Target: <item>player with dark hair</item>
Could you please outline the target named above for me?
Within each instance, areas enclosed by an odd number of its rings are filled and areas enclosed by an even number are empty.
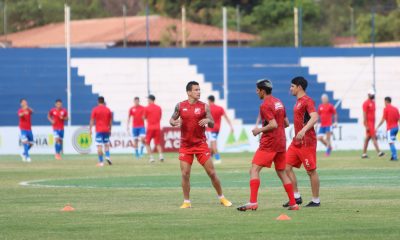
[[[216,173],[213,163],[210,159],[210,151],[208,147],[205,134],[206,126],[210,127],[214,127],[214,121],[210,112],[209,106],[200,101],[200,88],[198,82],[192,81],[186,85],[186,91],[188,96],[188,100],[183,101],[177,104],[170,120],[171,126],[180,127],[181,131],[181,137],[179,153],[180,166],[182,175],[182,186],[184,201],[180,208],[191,208],[190,196],[190,176],[192,164],[195,156],[196,156],[197,160],[203,167],[209,176],[216,191],[221,204],[227,207],[231,206],[233,204],[224,197],[220,181]]]
[[[376,109],[375,104],[375,92],[372,88],[368,93],[368,99],[364,102],[362,107],[363,109],[363,122],[366,129],[366,137],[364,141],[363,153],[361,157],[362,158],[368,158],[367,152],[369,141],[372,140],[374,146],[377,152],[379,157],[385,156],[385,152],[380,151],[376,136],[375,121],[375,113]]]
[[[397,150],[395,144],[396,139],[398,131],[398,125],[400,117],[398,108],[397,108],[391,104],[392,100],[390,97],[385,97],[384,101],[385,105],[382,118],[380,122],[377,127],[378,129],[386,120],[387,137],[391,152],[391,161],[397,161],[398,159],[397,154]]]
[[[53,134],[55,141],[55,159],[60,160],[61,160],[61,154],[63,145],[64,131],[64,124],[68,119],[68,114],[66,109],[62,107],[62,103],[61,99],[57,99],[55,102],[55,107],[50,110],[47,117],[53,128]]]
[[[318,140],[326,147],[326,151],[325,155],[330,156],[332,149],[331,139],[332,131],[332,127],[336,126],[337,124],[337,120],[338,118],[336,110],[333,104],[329,103],[329,99],[328,95],[324,93],[321,97],[321,102],[322,102],[318,107],[318,113],[320,120],[320,124],[318,134]],[[334,117],[334,123],[331,122]]]
[[[287,151],[286,158],[286,171],[293,185],[297,205],[302,203],[302,199],[298,189],[296,176],[293,171],[293,167],[299,168],[303,165],[310,179],[312,192],[312,200],[305,207],[320,207],[320,202],[319,193],[320,183],[318,174],[316,170],[317,166],[316,152],[317,142],[314,126],[318,120],[318,114],[316,111],[314,102],[310,97],[306,95],[306,91],[308,84],[307,80],[302,77],[296,77],[292,79],[290,90],[291,94],[297,98],[297,101],[294,107],[294,122],[295,136]],[[287,203],[282,206],[287,207],[291,204]]]
[[[134,144],[135,154],[136,158],[140,158],[143,154],[143,151],[146,144],[145,143],[145,138],[146,134],[143,117],[144,117],[145,108],[141,105],[140,106],[140,101],[139,97],[135,97],[134,100],[134,106],[131,107],[128,114],[127,126],[127,130],[129,131],[130,119],[133,118],[132,123],[132,135],[134,140]],[[141,143],[140,152],[138,147],[139,143],[139,138]]]
[[[109,165],[113,165],[110,158],[110,137],[112,125],[112,113],[110,109],[106,107],[104,97],[99,96],[98,101],[98,106],[93,109],[91,115],[89,130],[90,132],[90,136],[92,136],[92,128],[95,122],[96,130],[96,140],[98,155],[98,161],[97,166],[102,167],[104,166],[103,157],[103,146],[104,148],[104,152],[106,160]]]
[[[219,165],[222,161],[219,154],[218,149],[217,143],[219,131],[220,131],[221,123],[221,119],[223,116],[229,125],[231,130],[232,134],[234,130],[230,120],[225,111],[222,107],[215,104],[215,98],[212,94],[208,98],[208,102],[211,114],[213,118],[215,123],[213,128],[207,128],[206,130],[207,138],[210,143],[211,151],[212,155],[215,159],[214,163]]]
[[[27,162],[31,162],[31,157],[30,159],[29,151],[33,145],[34,141],[32,130],[31,116],[33,113],[33,109],[28,106],[28,103],[26,99],[22,99],[20,100],[20,104],[21,108],[18,111],[19,121],[19,125],[21,136],[20,134],[20,139],[23,146],[24,150],[21,156],[22,157],[22,161]]]
[[[257,197],[260,184],[260,171],[265,167],[270,168],[273,162],[274,164],[276,172],[282,183],[289,199],[288,210],[299,210],[299,207],[296,203],[293,191],[293,186],[285,171],[286,163],[285,155],[286,151],[286,143],[285,128],[289,126],[289,121],[286,116],[285,108],[283,104],[279,99],[272,96],[272,82],[267,79],[262,79],[257,82],[256,87],[256,92],[259,98],[263,100],[263,102],[260,106],[260,115],[263,125],[261,128],[255,127],[252,131],[253,135],[256,136],[262,132],[259,147],[254,156],[252,162],[252,166],[250,170],[250,201],[246,204],[237,208],[238,211],[256,210],[258,207]]]
[[[151,163],[155,162],[152,152],[150,144],[152,139],[153,140],[159,154],[159,161],[163,163],[164,159],[161,143],[161,127],[160,127],[162,115],[162,111],[161,107],[155,104],[155,95],[148,95],[148,105],[145,109],[144,113],[144,117],[147,121],[146,144],[146,148],[147,152],[150,156],[149,161]]]

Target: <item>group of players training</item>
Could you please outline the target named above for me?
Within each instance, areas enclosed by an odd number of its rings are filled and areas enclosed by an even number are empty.
[[[260,106],[259,118],[262,122],[262,127],[257,126],[251,131],[255,137],[261,133],[259,147],[253,158],[250,173],[250,201],[236,209],[240,211],[255,210],[259,207],[257,199],[260,182],[260,172],[264,167],[270,168],[273,162],[277,174],[281,181],[289,199],[283,206],[289,210],[299,210],[299,205],[303,202],[297,186],[297,179],[292,167],[299,168],[303,165],[310,179],[311,185],[312,199],[305,207],[320,207],[319,193],[320,183],[317,171],[316,158],[317,136],[314,128],[320,115],[321,119],[320,134],[326,134],[326,140],[322,136],[317,138],[327,147],[326,155],[330,154],[332,149],[330,138],[332,130],[332,115],[337,123],[337,115],[334,106],[328,103],[327,95],[322,95],[322,102],[317,111],[313,100],[306,94],[307,80],[302,77],[296,77],[291,80],[290,93],[298,99],[294,107],[294,124],[295,136],[287,150],[285,128],[289,126],[289,122],[283,102],[272,95],[273,84],[269,79],[263,79],[256,82],[256,93],[263,102]],[[220,203],[227,207],[233,206],[231,202],[225,197],[211,158],[212,154],[217,160],[216,141],[220,125],[221,116],[225,116],[232,130],[232,125],[224,112],[221,109],[217,125],[210,110],[215,99],[210,95],[208,105],[200,101],[200,87],[197,82],[191,81],[186,86],[188,99],[177,104],[170,120],[170,126],[181,128],[181,136],[179,156],[182,179],[181,179],[184,201],[180,208],[191,208],[190,193],[190,180],[191,168],[194,158],[203,166],[210,179],[217,193]],[[155,97],[151,94],[148,98],[150,104],[146,108],[139,106],[139,99],[135,97],[135,106],[130,109],[128,117],[128,125],[131,117],[134,119],[132,133],[135,139],[135,153],[138,158],[143,154],[143,146],[139,153],[138,146],[139,137],[146,144],[147,150],[150,155],[150,162],[155,161],[151,155],[150,142],[153,138],[160,155],[160,161],[164,160],[160,143],[161,132],[160,128],[161,108],[154,103]],[[106,159],[110,165],[109,140],[112,122],[112,113],[105,105],[104,97],[99,97],[98,106],[93,109],[90,122],[90,135],[93,124],[96,123],[96,142],[98,146],[99,164],[103,167],[103,158],[102,147],[104,146]],[[364,122],[367,132],[363,157],[368,157],[365,153],[369,140],[373,140],[379,156],[385,155],[379,149],[376,141],[374,121],[375,109],[374,94],[370,91],[369,98],[363,105],[364,113]],[[21,108],[18,113],[20,117],[21,139],[24,146],[24,159],[29,158],[27,154],[33,140],[31,131],[25,125],[32,111],[27,105],[26,100],[21,100]],[[388,96],[385,100],[386,105],[383,118],[378,127],[386,120],[390,140],[394,140],[397,133],[397,124],[399,120],[398,109],[390,105],[391,100]],[[67,118],[67,112],[62,108],[61,101],[57,100],[55,109],[50,110],[48,117],[55,130],[57,121],[64,122]],[[206,134],[207,126],[214,143],[210,152]],[[392,159],[397,159],[396,150],[391,142]],[[56,153],[60,155],[61,147],[56,142]],[[148,121],[146,135],[144,129],[144,118]],[[63,133],[55,131],[54,135]],[[392,122],[396,120],[395,128]]]

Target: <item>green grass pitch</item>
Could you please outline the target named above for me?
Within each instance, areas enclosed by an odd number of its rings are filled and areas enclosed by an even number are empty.
[[[318,164],[321,183],[321,207],[312,209],[301,208],[301,211],[289,212],[280,206],[288,199],[273,169],[263,169],[259,199],[259,210],[249,212],[238,212],[234,207],[226,208],[219,204],[215,192],[202,168],[197,163],[193,164],[191,197],[193,209],[178,209],[182,201],[179,164],[176,154],[167,154],[165,163],[148,164],[146,159],[136,160],[128,155],[113,155],[113,167],[95,168],[96,156],[65,156],[62,161],[53,160],[53,156],[34,155],[30,164],[24,163],[16,156],[0,156],[0,239],[263,239],[400,239],[400,162],[389,162],[386,157],[382,158],[373,157],[375,153],[370,153],[371,158],[360,160],[360,152],[335,152],[328,158],[318,154]],[[224,164],[216,166],[217,172],[222,182],[225,196],[237,206],[249,200],[248,175],[252,154],[246,153],[239,154],[222,154]],[[297,170],[300,189],[305,202],[310,201],[310,190],[308,178],[303,169]],[[76,209],[73,213],[59,211],[68,202]],[[290,221],[278,221],[274,219],[284,212],[293,219]]]

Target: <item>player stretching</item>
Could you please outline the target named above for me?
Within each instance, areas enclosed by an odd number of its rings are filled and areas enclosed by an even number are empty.
[[[391,158],[390,160],[394,161],[398,160],[396,147],[395,144],[396,137],[398,132],[399,114],[399,110],[391,104],[391,100],[392,101],[390,97],[385,97],[385,106],[382,119],[381,120],[377,127],[378,128],[386,121],[387,134],[388,142],[390,146],[391,154]]]
[[[92,136],[92,129],[95,122],[96,129],[96,142],[98,154],[98,161],[97,166],[102,167],[104,166],[103,157],[103,145],[104,147],[105,157],[108,164],[112,165],[110,157],[110,138],[112,123],[112,114],[109,108],[105,106],[105,102],[104,97],[98,97],[98,106],[93,109],[91,115],[89,130],[90,132],[90,136]]]
[[[385,153],[380,151],[377,140],[376,136],[375,125],[375,100],[374,102],[375,96],[375,91],[373,90],[369,90],[368,94],[368,98],[363,104],[363,122],[366,129],[366,137],[364,143],[363,153],[361,157],[364,158],[368,158],[367,151],[369,142],[372,138],[372,141],[377,152],[379,157],[383,157]]]
[[[332,130],[332,126],[338,126],[337,125],[337,121],[338,117],[334,106],[330,103],[329,102],[329,98],[327,94],[323,94],[321,97],[321,102],[323,103],[318,106],[318,114],[320,118],[320,125],[318,133],[318,140],[322,143],[323,143],[326,148],[326,156],[330,156],[332,149],[331,140]],[[332,115],[334,118],[334,124],[332,125]],[[325,135],[326,139],[323,139]]]
[[[146,144],[146,148],[147,152],[150,156],[149,160],[150,164],[155,162],[152,152],[150,144],[151,144],[151,140],[153,140],[159,154],[159,159],[162,163],[164,160],[161,144],[161,130],[160,125],[162,114],[162,112],[161,107],[155,104],[155,96],[153,95],[149,95],[148,98],[148,105],[145,110],[144,115],[144,117],[147,121]]]
[[[260,178],[259,174],[263,167],[270,168],[273,162],[278,176],[282,182],[289,198],[289,210],[299,210],[299,208],[294,197],[293,186],[285,171],[286,159],[285,160],[286,144],[285,128],[289,126],[289,122],[286,116],[285,108],[281,101],[271,95],[272,89],[272,82],[266,79],[262,79],[257,82],[256,87],[256,93],[263,102],[260,107],[260,115],[263,125],[261,128],[256,127],[252,130],[254,137],[261,133],[262,134],[259,147],[254,156],[252,162],[252,166],[250,170],[250,202],[237,208],[239,211],[254,210],[258,209],[258,204],[257,200],[260,183]]]
[[[21,156],[22,157],[22,161],[31,162],[31,157],[30,159],[29,151],[33,145],[33,140],[34,142],[31,126],[32,128],[31,119],[31,115],[33,114],[33,110],[28,106],[28,103],[26,99],[22,99],[20,101],[20,105],[22,107],[18,110],[19,122],[19,126],[21,134],[20,139],[24,149],[24,151]]]
[[[203,167],[207,173],[218,195],[221,204],[227,207],[231,206],[233,204],[224,197],[219,179],[215,171],[213,163],[210,159],[210,151],[207,144],[205,133],[206,126],[210,127],[214,127],[214,122],[208,106],[204,103],[200,101],[200,88],[198,82],[191,81],[186,86],[186,91],[188,96],[188,100],[178,103],[170,120],[171,126],[180,127],[181,131],[181,137],[179,153],[180,166],[182,175],[182,185],[184,201],[180,208],[191,208],[190,195],[190,176],[192,163],[195,155],[198,161]]]
[[[316,170],[317,169],[316,160],[316,153],[317,141],[314,126],[318,120],[318,115],[315,109],[314,101],[310,97],[306,95],[306,89],[308,84],[307,80],[302,77],[295,77],[291,82],[290,93],[298,99],[294,107],[294,120],[295,136],[287,151],[286,158],[286,171],[293,185],[297,205],[302,203],[302,199],[297,186],[297,180],[292,168],[294,167],[299,168],[303,165],[310,179],[312,192],[312,201],[307,204],[306,207],[319,207],[320,205],[319,193],[320,183],[318,174]],[[287,203],[282,206],[287,207],[291,203]]]
[[[144,124],[144,120],[143,118],[145,109],[140,103],[139,97],[135,97],[134,100],[134,106],[130,108],[128,115],[127,125],[127,129],[129,133],[129,126],[131,117],[133,118],[132,123],[132,134],[134,141],[135,156],[138,158],[142,157],[144,148],[145,146],[145,136],[146,134]],[[140,153],[138,147],[139,143],[139,137],[141,142]]]
[[[63,145],[64,131],[64,122],[69,119],[68,118],[67,110],[62,107],[62,101],[58,98],[55,103],[55,108],[53,108],[49,111],[48,115],[48,119],[52,125],[53,129],[53,133],[55,141],[55,159],[60,160],[61,160],[61,154]]]
[[[208,100],[210,111],[215,123],[213,128],[207,128],[207,138],[210,143],[212,156],[215,158],[214,164],[218,164],[222,163],[222,161],[219,154],[217,144],[218,135],[220,130],[222,116],[223,116],[229,125],[231,130],[232,134],[234,130],[230,120],[222,107],[215,104],[215,98],[212,94],[208,98]]]

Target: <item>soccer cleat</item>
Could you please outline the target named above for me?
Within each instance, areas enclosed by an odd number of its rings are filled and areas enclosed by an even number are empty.
[[[220,199],[220,203],[226,207],[228,207],[232,206],[232,202],[231,202],[227,199],[224,197]]]
[[[378,153],[378,156],[381,157],[385,155],[385,153],[381,151],[381,152]]]
[[[163,157],[159,159],[160,162],[164,162],[164,158]]]
[[[188,203],[189,202],[184,202],[180,207],[180,209],[184,209],[191,208],[191,203],[190,202]]]
[[[369,158],[367,154],[362,154],[361,158],[364,159],[365,159]]]
[[[26,157],[26,162],[30,163],[31,162],[31,158],[30,157]]]
[[[312,201],[311,201],[304,207],[320,207],[320,203],[316,203]]]
[[[391,157],[390,161],[398,161],[398,158]]]
[[[301,205],[303,202],[301,197],[297,198],[295,198],[296,202],[297,205]],[[286,208],[290,206],[289,200],[288,202],[282,205],[282,206]]]
[[[295,204],[295,205],[290,206],[289,205],[288,210],[299,210],[300,209],[298,205],[299,204]]]
[[[23,154],[20,155],[23,162],[26,162],[26,156]]]
[[[104,167],[104,163],[102,162],[100,162],[95,165],[98,167]]]
[[[245,211],[249,210],[256,211],[258,208],[258,203],[247,203],[243,205],[238,207],[237,208],[238,211]]]
[[[149,163],[154,163],[155,162],[154,158],[150,158],[149,161]]]
[[[57,160],[61,160],[62,159],[61,154],[55,154],[55,159]]]
[[[112,165],[112,161],[110,159],[106,159],[106,160],[109,166],[110,165],[111,166]]]

